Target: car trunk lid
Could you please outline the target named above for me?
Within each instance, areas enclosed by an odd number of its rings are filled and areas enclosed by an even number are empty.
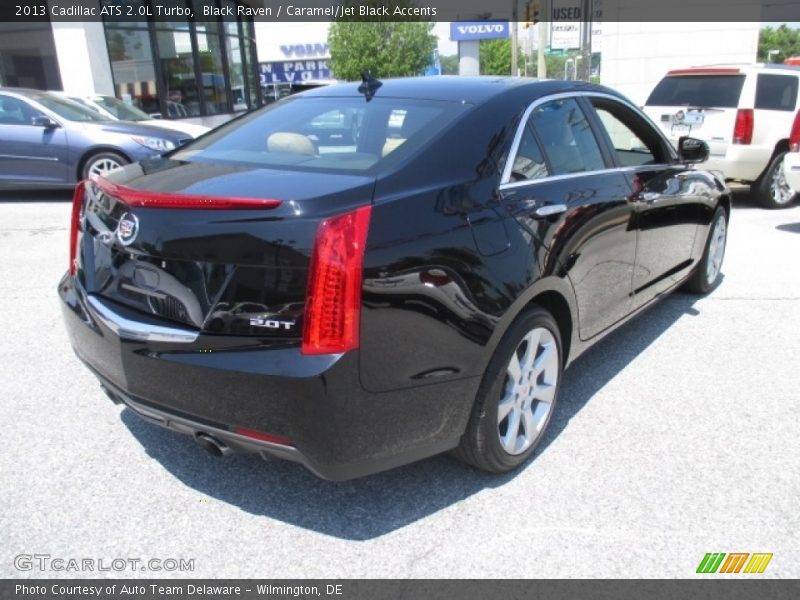
[[[149,317],[213,334],[253,335],[293,339],[302,337],[310,259],[319,225],[328,218],[371,203],[374,179],[364,176],[296,172],[203,164],[160,159],[134,165],[86,183],[77,203],[82,234],[76,254],[77,275],[88,293],[134,309]]]

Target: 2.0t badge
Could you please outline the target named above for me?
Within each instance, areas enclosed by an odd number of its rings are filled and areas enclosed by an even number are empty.
[[[116,235],[120,243],[125,246],[130,245],[135,239],[138,233],[139,225],[139,221],[136,216],[126,211],[120,218],[116,231]]]

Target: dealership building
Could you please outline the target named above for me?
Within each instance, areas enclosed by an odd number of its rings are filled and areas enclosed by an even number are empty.
[[[133,21],[110,16],[84,21],[0,22],[0,85],[64,91],[80,95],[98,94],[118,96],[149,113],[158,113],[167,118],[186,118],[199,123],[214,125],[229,119],[231,114],[260,105],[264,101],[259,79],[255,27],[252,17],[236,17],[238,5],[262,6],[261,0],[141,0],[145,13],[152,14]],[[233,13],[229,16],[191,19],[179,16],[159,17],[154,6],[166,4],[193,9],[196,15],[202,15],[202,5],[216,4],[221,14]],[[97,14],[105,7],[120,6],[118,0],[96,0]],[[48,9],[58,5],[58,0],[47,0]]]

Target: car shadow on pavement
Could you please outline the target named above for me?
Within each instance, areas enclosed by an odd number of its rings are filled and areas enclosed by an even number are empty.
[[[148,454],[184,484],[204,494],[255,515],[260,515],[338,538],[353,540],[368,540],[390,533],[457,503],[485,489],[504,485],[524,472],[536,469],[536,456],[544,452],[588,401],[618,373],[682,316],[698,314],[693,305],[698,296],[674,294],[602,341],[576,360],[564,379],[554,419],[534,458],[519,471],[503,475],[488,475],[471,468],[445,454],[386,472],[347,482],[331,482],[318,479],[300,465],[278,460],[267,462],[252,456],[235,456],[223,459],[214,458],[201,450],[189,437],[170,432],[142,420],[129,409],[122,410],[121,420],[142,445]]]

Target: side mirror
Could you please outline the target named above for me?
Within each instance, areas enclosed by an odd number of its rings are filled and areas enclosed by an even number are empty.
[[[38,116],[32,118],[32,126],[42,127],[46,129],[53,129],[59,127],[59,124],[57,123],[49,117],[45,116]]]
[[[706,142],[699,139],[686,136],[681,136],[678,142],[678,155],[680,161],[688,163],[698,163],[706,161],[709,156],[709,148]]]

